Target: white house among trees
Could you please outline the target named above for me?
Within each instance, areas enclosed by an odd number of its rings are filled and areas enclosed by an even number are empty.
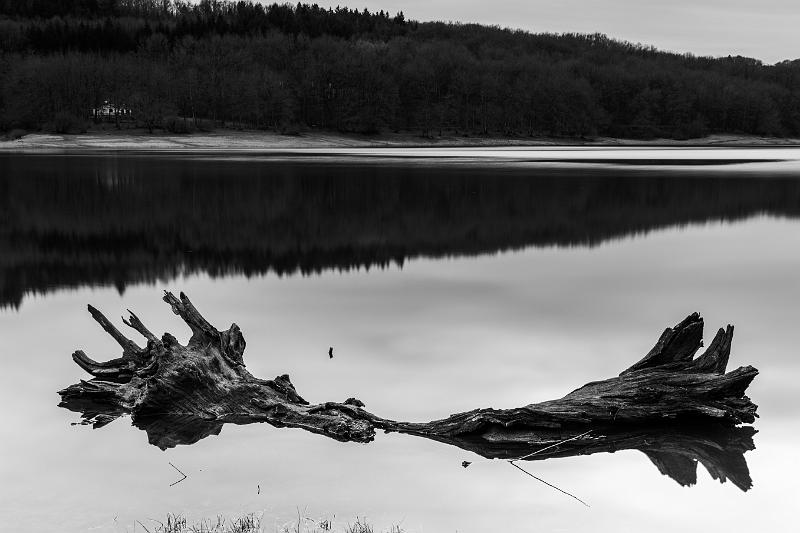
[[[130,109],[123,105],[118,106],[106,100],[101,106],[92,109],[91,116],[95,121],[122,119],[127,119],[131,118],[132,113]]]

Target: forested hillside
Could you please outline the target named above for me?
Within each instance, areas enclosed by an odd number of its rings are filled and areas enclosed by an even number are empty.
[[[711,133],[737,133],[780,136],[800,136],[800,61],[768,65],[745,57],[709,58],[661,52],[650,47],[611,40],[605,36],[534,34],[471,24],[421,23],[406,20],[403,14],[373,13],[345,8],[329,10],[317,6],[205,0],[197,4],[167,0],[0,0],[0,129],[79,131],[88,123],[90,110],[107,100],[131,109],[136,121],[118,127],[164,128],[176,132],[223,127],[259,128],[290,132],[319,128],[349,132],[407,131],[425,135],[447,134],[537,136],[695,137]]]

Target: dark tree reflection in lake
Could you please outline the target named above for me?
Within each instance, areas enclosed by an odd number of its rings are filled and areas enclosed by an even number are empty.
[[[634,166],[433,165],[357,160],[323,165],[289,159],[89,156],[0,156],[0,337],[3,341],[0,513],[14,530],[131,531],[133,520],[180,512],[196,517],[263,511],[270,528],[295,520],[297,506],[311,517],[335,517],[343,523],[365,515],[382,529],[399,522],[406,531],[489,531],[500,530],[699,531],[712,527],[736,531],[780,529],[791,519],[799,402],[795,331],[800,317],[800,177],[790,163],[642,169]],[[709,327],[730,322],[738,326],[730,366],[752,364],[762,371],[748,392],[759,407],[755,450],[745,453],[755,487],[746,493],[712,480],[702,468],[690,490],[659,474],[644,454],[628,451],[538,461],[525,467],[590,502],[590,510],[497,461],[487,461],[469,452],[402,435],[380,435],[372,445],[343,444],[299,431],[257,426],[226,426],[219,436],[161,452],[123,418],[98,431],[69,425],[77,416],[56,407],[60,387],[84,377],[68,356],[78,346],[102,359],[118,350],[83,310],[90,302],[113,316],[130,308],[160,330],[189,333],[158,299],[162,289],[187,291],[212,323],[223,325],[235,319],[247,336],[247,368],[261,377],[285,370],[310,402],[358,396],[374,412],[397,419],[428,420],[480,406],[507,408],[561,396],[579,384],[614,374],[652,346],[654,333],[694,310],[703,312]],[[169,461],[189,476],[178,486]]]

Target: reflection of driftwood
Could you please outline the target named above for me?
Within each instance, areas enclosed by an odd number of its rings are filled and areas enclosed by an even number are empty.
[[[127,338],[98,311],[90,306],[90,313],[123,348],[123,357],[104,363],[95,362],[79,350],[72,355],[77,364],[96,377],[61,390],[62,406],[84,413],[85,421],[101,425],[124,413],[132,413],[134,424],[147,430],[151,442],[163,448],[189,443],[219,432],[224,423],[266,422],[279,427],[298,427],[343,441],[370,442],[377,428],[416,435],[462,447],[488,457],[514,458],[591,430],[590,434],[533,456],[531,460],[634,448],[644,451],[661,471],[683,484],[694,483],[696,461],[701,461],[716,479],[730,478],[740,488],[747,489],[751,482],[741,453],[752,448],[752,428],[735,428],[737,424],[754,422],[756,407],[744,393],[758,370],[748,366],[725,373],[734,328],[719,331],[707,350],[697,358],[693,357],[702,344],[703,321],[696,313],[664,332],[655,347],[641,360],[615,378],[589,383],[559,399],[507,410],[478,409],[427,423],[399,422],[381,418],[365,410],[363,403],[354,399],[310,405],[296,391],[287,374],[268,381],[256,378],[245,369],[243,358],[245,340],[235,324],[225,331],[217,330],[203,318],[185,295],[165,294],[164,299],[189,326],[193,334],[186,347],[167,332],[160,340],[133,314],[124,322],[148,339],[144,349]]]
[[[540,430],[509,430],[497,428],[475,436],[466,435],[445,439],[436,439],[476,453],[486,458],[510,460],[528,455],[525,460],[532,461],[629,450],[639,450],[646,454],[662,474],[669,476],[681,485],[688,486],[695,484],[697,479],[696,468],[698,462],[702,464],[713,478],[722,482],[729,480],[742,490],[747,490],[753,485],[743,453],[755,449],[753,435],[757,432],[750,426],[734,427],[715,423],[710,425],[695,423],[671,423],[635,427],[614,425],[598,426],[586,437],[563,443],[536,454],[549,442],[559,442],[560,437],[569,438],[569,434],[577,431],[564,431],[548,435]]]

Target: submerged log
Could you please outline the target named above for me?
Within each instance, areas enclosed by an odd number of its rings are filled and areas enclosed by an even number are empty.
[[[757,408],[744,393],[758,371],[749,365],[726,373],[734,327],[721,328],[704,354],[694,357],[702,344],[703,320],[696,312],[663,333],[651,352],[616,377],[586,384],[561,398],[507,410],[486,408],[455,414],[444,419],[419,423],[389,420],[370,413],[358,399],[311,404],[299,395],[287,374],[266,381],[249,374],[244,363],[245,339],[236,323],[224,331],[216,330],[181,292],[179,299],[167,291],[163,298],[193,331],[186,347],[168,333],[157,339],[132,312],[123,322],[140,333],[148,343],[142,348],[126,337],[92,306],[88,308],[94,319],[122,346],[122,357],[100,363],[78,350],[72,355],[75,362],[95,377],[60,390],[61,406],[82,413],[85,423],[101,426],[122,415],[131,414],[134,425],[147,430],[150,441],[163,449],[193,442],[219,432],[225,423],[239,424],[265,422],[278,427],[297,427],[342,441],[370,442],[378,429],[415,435],[455,445],[487,457],[532,460],[626,449],[641,449],[662,472],[683,484],[693,483],[696,462],[701,461],[716,479],[730,478],[742,489],[750,488],[750,479],[741,453],[752,448],[753,429],[734,426],[754,422]]]

